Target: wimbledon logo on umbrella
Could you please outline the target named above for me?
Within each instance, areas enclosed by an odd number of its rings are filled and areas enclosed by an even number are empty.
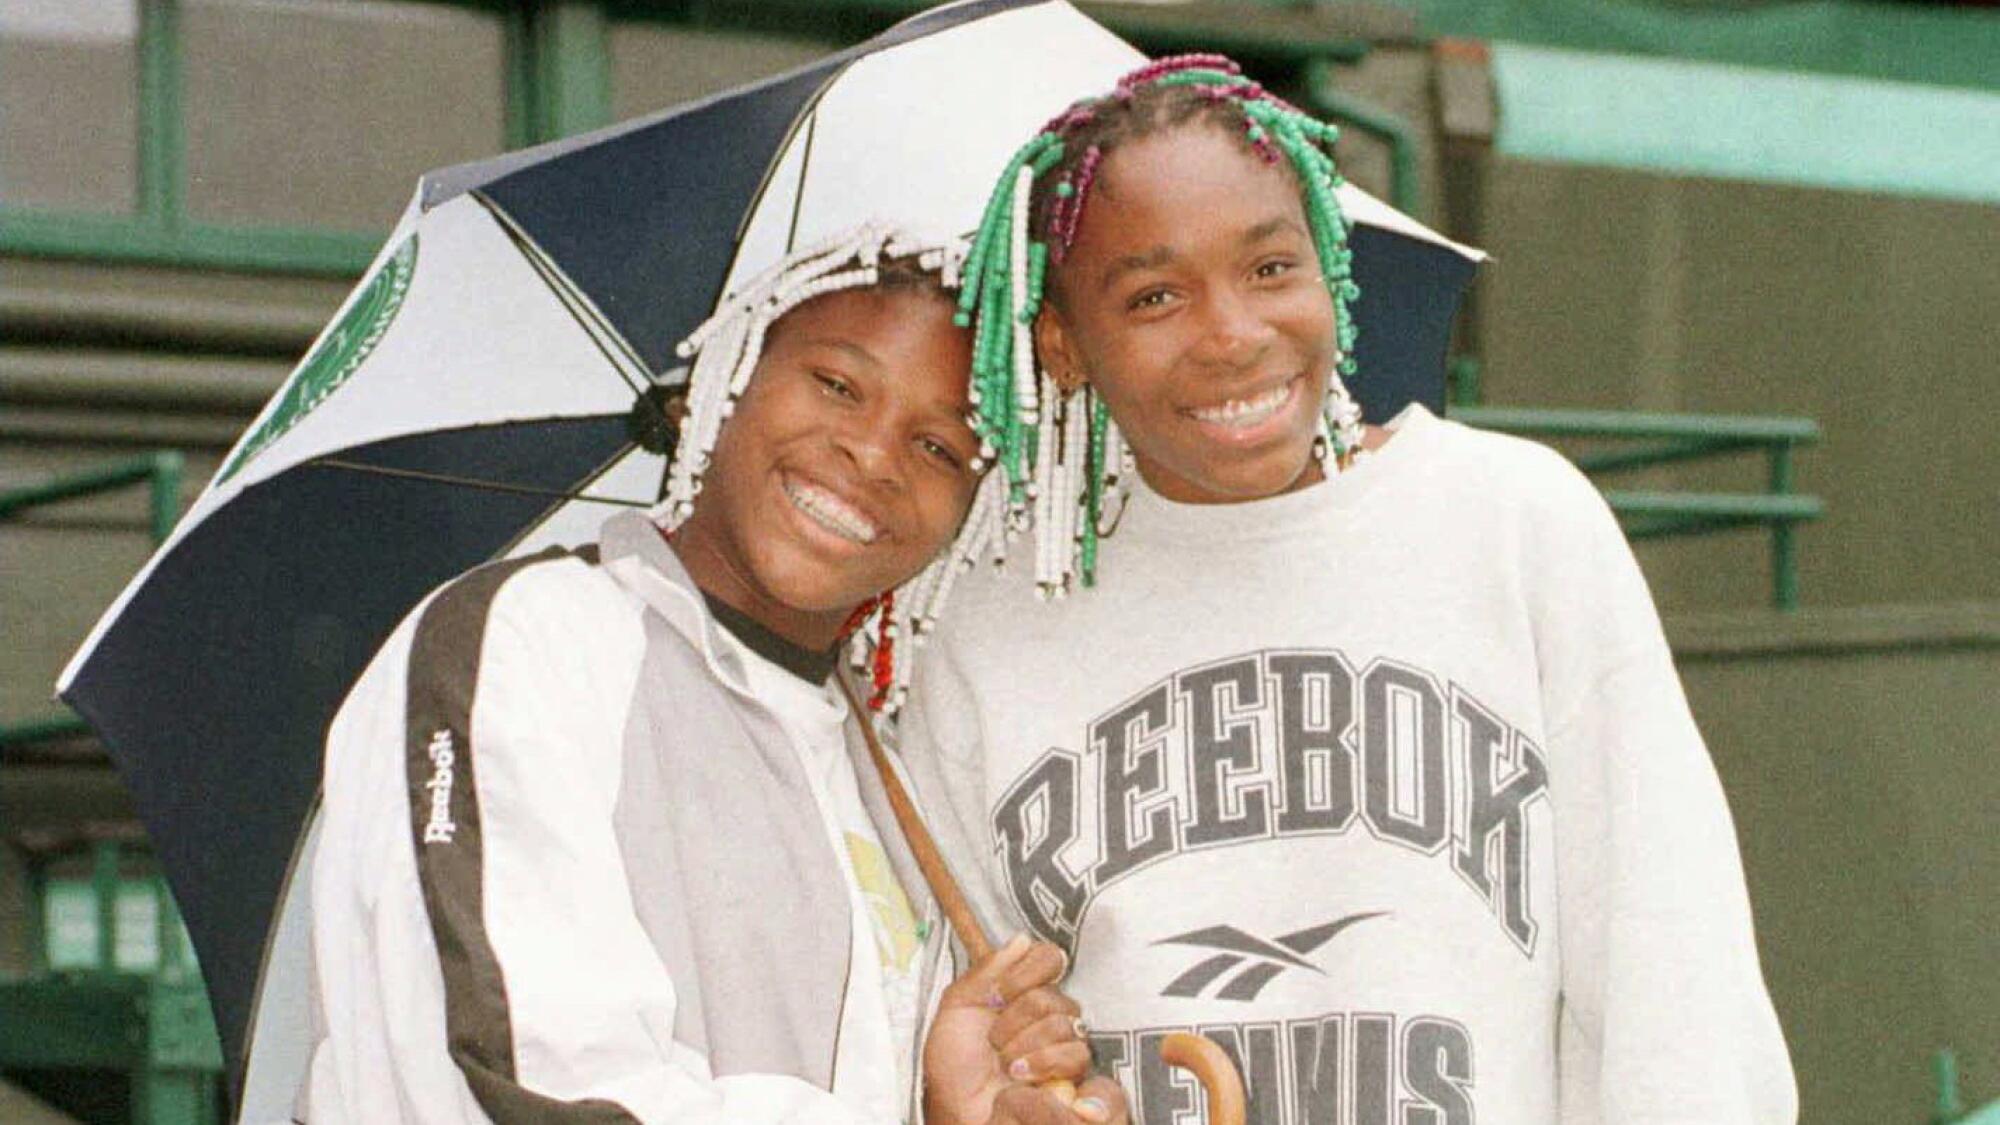
[[[366,283],[365,287],[281,391],[278,405],[265,419],[218,478],[218,483],[231,477],[327,399],[359,368],[385,333],[403,304],[413,275],[418,239],[413,233]]]

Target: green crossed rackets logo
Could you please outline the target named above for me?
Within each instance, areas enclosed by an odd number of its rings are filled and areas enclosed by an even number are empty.
[[[366,283],[362,291],[281,390],[277,407],[267,416],[220,475],[219,481],[227,480],[337,391],[367,358],[395,318],[407,295],[417,255],[417,237],[412,233]]]

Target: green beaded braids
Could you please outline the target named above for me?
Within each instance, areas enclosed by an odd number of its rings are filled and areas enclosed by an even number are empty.
[[[1007,503],[995,516],[1009,537],[1032,526],[1037,540],[1036,581],[1043,595],[1062,596],[1074,578],[1093,585],[1106,498],[1132,472],[1127,452],[1103,402],[1088,387],[1069,395],[1040,370],[1034,355],[1032,324],[1041,310],[1048,271],[1073,243],[1099,164],[1121,142],[1201,119],[1240,129],[1247,144],[1268,162],[1287,166],[1297,181],[1325,283],[1335,304],[1339,355],[1329,394],[1320,452],[1344,464],[1359,446],[1359,415],[1340,378],[1355,373],[1352,256],[1337,192],[1342,183],[1329,153],[1338,131],[1274,97],[1220,55],[1188,55],[1159,60],[1124,77],[1110,95],[1078,101],[1054,119],[1014,155],[995,185],[965,264],[958,323],[976,326],[972,386],[984,457],[1004,474]]]

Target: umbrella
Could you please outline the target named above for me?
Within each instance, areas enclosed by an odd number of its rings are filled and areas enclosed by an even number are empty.
[[[657,388],[680,377],[671,347],[713,311],[721,295],[794,248],[876,217],[933,238],[969,230],[1012,147],[1076,95],[1106,88],[1141,56],[1061,2],[970,0],[912,18],[873,40],[766,83],[597,133],[427,175],[371,269],[169,539],[106,613],[63,675],[58,690],[96,729],[131,792],[189,926],[243,1110],[283,1112],[304,1053],[305,854],[327,722],[374,649],[426,591],[488,559],[589,538],[611,504],[651,505],[664,482],[662,442],[639,439],[657,428]],[[1471,257],[1389,211],[1356,204],[1358,277],[1384,296],[1362,306],[1362,363],[1415,385],[1434,382]]]

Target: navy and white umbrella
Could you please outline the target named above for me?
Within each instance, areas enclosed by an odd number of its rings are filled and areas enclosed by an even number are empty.
[[[652,387],[680,378],[672,346],[711,314],[722,294],[798,247],[875,218],[927,237],[969,233],[1010,151],[1072,99],[1108,88],[1142,56],[1058,0],[970,0],[918,16],[864,44],[765,83],[598,133],[428,175],[373,266],[170,538],[104,616],[63,675],[58,691],[94,726],[130,790],[185,917],[201,963],[244,1116],[284,1116],[304,1059],[306,854],[328,721],[369,657],[404,614],[441,581],[488,559],[590,538],[613,504],[652,505],[663,488],[664,457],[634,440],[635,406]],[[1376,417],[1412,396],[1437,400],[1448,328],[1477,259],[1371,199],[1350,193],[1361,300],[1358,394]]]

